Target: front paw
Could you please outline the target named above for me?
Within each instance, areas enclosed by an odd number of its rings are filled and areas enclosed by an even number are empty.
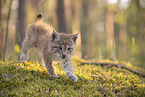
[[[48,75],[51,77],[55,79],[59,77],[57,74],[55,75]]]
[[[20,58],[21,62],[25,62],[26,60],[26,54],[22,53],[20,56]]]
[[[55,79],[59,77],[58,75],[53,75],[54,80]]]
[[[69,72],[67,72],[66,75],[68,78],[75,82],[79,81],[78,80],[78,77],[76,75]]]

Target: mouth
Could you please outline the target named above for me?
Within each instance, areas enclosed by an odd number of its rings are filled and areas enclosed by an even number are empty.
[[[67,57],[61,57],[61,59],[65,59]]]
[[[64,59],[68,56],[64,54],[60,56],[62,57],[60,58]]]

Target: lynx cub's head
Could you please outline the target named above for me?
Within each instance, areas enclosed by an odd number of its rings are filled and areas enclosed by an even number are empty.
[[[78,36],[78,34],[72,35],[70,34],[58,33],[54,31],[53,32],[51,36],[51,41],[50,48],[53,53],[59,58],[63,60],[64,59],[69,57],[74,53],[76,41]]]

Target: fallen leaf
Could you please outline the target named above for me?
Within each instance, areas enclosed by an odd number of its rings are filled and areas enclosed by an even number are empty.
[[[108,67],[107,68],[111,67],[113,65],[110,64],[106,66]]]
[[[99,77],[99,75],[93,75],[91,76],[98,77]]]
[[[49,92],[49,87],[46,91],[46,93]]]
[[[48,88],[46,91],[46,93],[52,91],[52,88]]]
[[[56,93],[59,91],[55,90]]]

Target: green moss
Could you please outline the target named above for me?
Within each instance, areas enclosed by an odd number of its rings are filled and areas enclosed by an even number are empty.
[[[90,97],[98,96],[102,97],[103,96],[141,96],[145,95],[145,86],[144,79],[128,71],[123,69],[121,69],[114,67],[109,68],[92,65],[85,65],[81,66],[76,63],[83,61],[83,60],[75,58],[74,62],[75,64],[75,73],[79,78],[78,82],[73,82],[68,79],[65,75],[65,73],[62,69],[60,64],[55,65],[57,72],[60,77],[57,79],[53,79],[49,77],[45,68],[36,62],[28,62],[24,63],[18,62],[0,62],[0,96],[14,96],[18,97],[23,96],[38,96],[42,97],[51,96],[55,96],[68,97],[73,96],[71,97],[78,96],[86,96],[84,97],[92,96]],[[13,77],[4,78],[3,75],[6,74],[13,75]]]

